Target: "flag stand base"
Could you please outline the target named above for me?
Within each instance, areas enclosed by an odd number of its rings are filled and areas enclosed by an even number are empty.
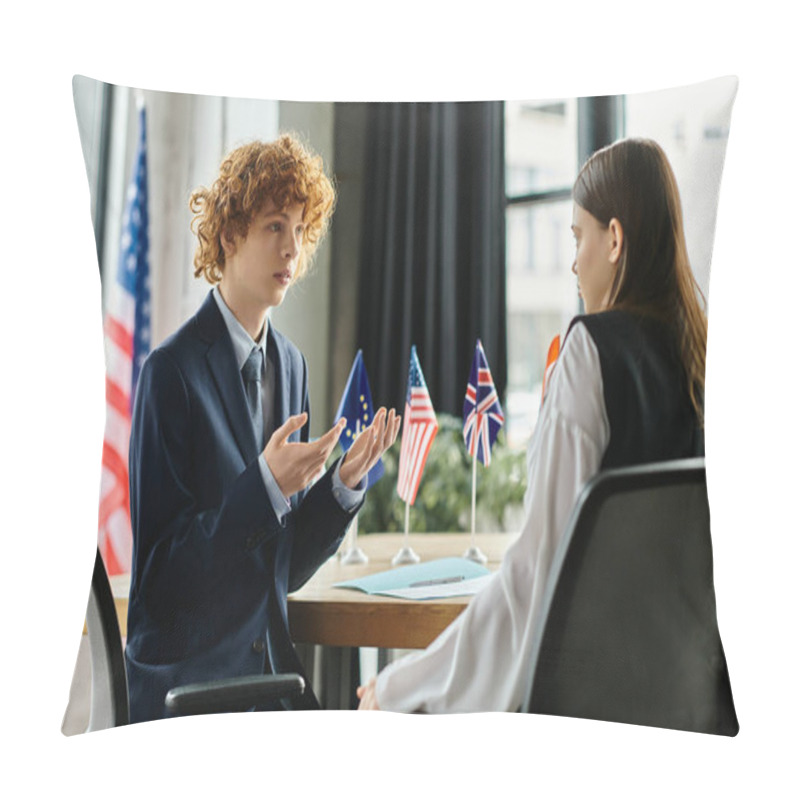
[[[486,564],[488,560],[486,555],[476,546],[470,546],[464,554],[464,558],[468,559],[480,564]]]
[[[356,546],[350,548],[341,558],[341,563],[346,565],[359,564],[365,564],[369,561],[368,557],[360,547]]]
[[[415,564],[420,562],[420,558],[411,547],[405,546],[396,554],[392,560],[392,565],[395,566],[403,564]]]

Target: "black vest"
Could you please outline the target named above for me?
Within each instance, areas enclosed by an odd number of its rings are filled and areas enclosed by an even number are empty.
[[[603,383],[603,393],[610,430],[610,441],[601,465],[603,469],[704,455],[704,436],[698,425],[687,387],[687,382],[674,337],[662,322],[619,310],[612,310],[573,318],[568,333],[576,322],[583,322],[598,350]]]

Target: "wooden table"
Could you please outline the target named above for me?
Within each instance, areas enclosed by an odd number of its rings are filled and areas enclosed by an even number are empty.
[[[335,583],[393,568],[390,561],[404,543],[403,534],[378,534],[359,536],[358,543],[370,559],[366,565],[342,565],[338,554],[325,563],[302,589],[289,596],[288,609],[292,638],[298,645],[298,654],[323,708],[332,709],[356,708],[355,689],[361,679],[358,657],[358,647],[378,647],[378,666],[385,664],[391,650],[424,648],[466,608],[472,596],[420,601],[371,595],[352,589],[334,588]],[[409,534],[409,543],[423,561],[462,555],[470,544],[469,534]],[[514,539],[514,534],[478,534],[475,541],[487,557],[489,569],[497,569],[504,553]],[[127,616],[130,575],[121,575],[110,578],[122,636],[127,635]]]
[[[289,618],[292,637],[295,642],[345,647],[369,646],[382,648],[409,649],[426,647],[444,628],[462,612],[470,600],[469,596],[436,600],[414,601],[365,594],[357,590],[334,588],[335,583],[393,568],[390,561],[403,544],[403,534],[382,534],[360,535],[357,542],[370,559],[367,565],[342,565],[338,555],[326,562],[303,588],[289,596]],[[409,534],[409,543],[423,561],[452,556],[461,556],[470,544],[469,534]],[[504,553],[515,537],[514,533],[477,534],[476,542],[489,560],[487,567],[496,570]],[[111,583],[122,636],[127,635],[127,616],[130,575],[112,576]]]
[[[370,647],[404,649],[424,648],[466,608],[471,596],[419,601],[372,595],[353,589],[335,588],[335,583],[390,569],[391,560],[403,544],[403,534],[374,534],[358,536],[358,544],[369,557],[367,565],[343,565],[337,556],[329,560],[301,590],[289,596],[289,620],[292,637],[295,642],[344,647]],[[427,534],[409,534],[409,543],[423,561],[452,556],[462,556],[471,542],[468,534]],[[477,544],[488,558],[488,569],[497,569],[504,553],[513,540],[515,534],[477,534]]]

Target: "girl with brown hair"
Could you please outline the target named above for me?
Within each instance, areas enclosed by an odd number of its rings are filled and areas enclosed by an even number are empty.
[[[706,322],[688,260],[679,195],[674,175],[661,148],[651,140],[626,139],[594,153],[581,170],[574,185],[573,230],[577,251],[572,265],[586,312],[573,319],[549,381],[528,451],[528,485],[525,500],[526,517],[520,536],[505,555],[501,568],[467,608],[427,649],[393,663],[359,691],[360,709],[438,712],[465,711],[514,711],[520,707],[527,682],[532,639],[552,561],[581,488],[602,469],[703,455],[702,419],[706,342]]]

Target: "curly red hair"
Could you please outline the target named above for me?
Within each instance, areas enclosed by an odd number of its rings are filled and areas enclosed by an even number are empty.
[[[324,171],[321,157],[311,152],[293,135],[285,134],[272,143],[255,141],[231,151],[221,164],[218,178],[210,188],[200,187],[191,194],[189,206],[194,216],[190,227],[199,239],[194,258],[194,277],[204,276],[209,283],[215,284],[221,280],[225,264],[225,256],[221,240],[223,232],[245,238],[253,219],[270,200],[281,211],[296,203],[304,206],[304,235],[295,280],[299,280],[307,273],[313,254],[327,231],[336,200],[334,187]]]

